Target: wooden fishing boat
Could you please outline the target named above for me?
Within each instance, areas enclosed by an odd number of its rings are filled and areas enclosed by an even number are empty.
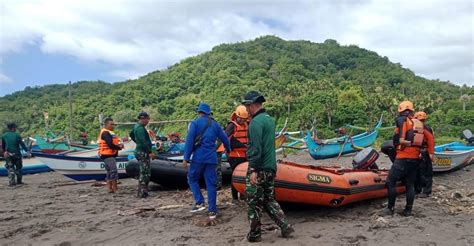
[[[363,200],[385,197],[387,196],[386,180],[388,175],[389,170],[361,170],[345,169],[334,167],[324,167],[300,164],[284,161],[279,161],[275,182],[275,197],[277,201],[299,203],[311,204],[336,207]],[[235,170],[232,177],[233,186],[241,193],[245,193],[245,180],[247,172],[248,162],[239,165]],[[401,193],[406,190],[399,182],[397,185],[397,192]]]
[[[435,146],[435,151],[433,163],[433,172],[441,172],[453,170],[458,169],[470,164],[474,163],[474,146],[468,146],[462,143],[458,142],[454,142],[442,145]]]
[[[311,157],[317,160],[320,159],[324,159],[334,157],[345,154],[355,152],[361,149],[372,145],[376,139],[378,135],[379,130],[382,124],[382,117],[380,119],[372,130],[369,130],[363,133],[352,136],[344,136],[339,138],[324,140],[314,140],[309,131],[305,138],[304,138]]]
[[[23,175],[40,173],[53,171],[46,164],[42,163],[39,159],[35,158],[23,158],[23,164],[22,173]],[[5,167],[5,160],[1,160],[3,161],[0,161],[0,176],[8,176],[8,172]]]
[[[97,144],[82,145],[77,143],[69,143],[66,141],[64,136],[55,138],[54,139],[48,138],[43,137],[39,135],[35,135],[32,139],[31,137],[30,140],[33,141],[32,148],[33,151],[46,151],[51,153],[64,151],[69,150],[82,150],[93,149],[98,147]]]
[[[38,152],[34,152],[34,156],[49,167],[55,171],[64,175],[72,179],[80,181],[85,180],[104,180],[106,174],[104,161],[97,156],[93,157],[71,156],[64,154],[51,154]],[[125,169],[128,161],[128,157],[117,157],[117,166],[118,172],[120,177],[125,177],[126,175]]]

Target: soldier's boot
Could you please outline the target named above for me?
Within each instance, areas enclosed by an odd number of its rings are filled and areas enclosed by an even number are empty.
[[[281,235],[283,238],[287,238],[291,237],[291,234],[296,231],[289,225],[288,226],[286,229],[283,229],[282,227],[281,231]]]
[[[252,236],[251,233],[248,233],[246,237],[248,242],[254,243],[252,242],[258,242],[262,241],[262,240],[261,236]]]
[[[144,184],[143,186],[142,184],[142,189],[141,196],[139,197],[144,198],[145,198],[149,196],[148,189],[148,184]]]
[[[138,184],[137,195],[138,198],[140,198],[142,193],[142,185],[140,184]]]
[[[9,175],[9,186],[11,187],[16,186],[16,183],[15,174],[13,174],[9,172],[8,177]]]
[[[22,181],[22,175],[17,175],[17,184],[24,184]]]
[[[112,187],[113,193],[117,193],[118,189],[117,183],[118,181],[117,180],[113,180],[112,183]]]

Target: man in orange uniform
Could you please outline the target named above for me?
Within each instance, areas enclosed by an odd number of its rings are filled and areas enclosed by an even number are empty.
[[[106,118],[104,121],[104,127],[101,131],[99,135],[98,142],[99,151],[98,151],[100,158],[104,161],[106,172],[106,176],[107,186],[109,193],[116,193],[118,189],[117,184],[118,176],[118,172],[115,158],[118,156],[118,151],[124,148],[123,144],[120,144],[119,139],[113,131],[115,125],[112,118]]]
[[[247,161],[246,155],[248,140],[247,132],[248,130],[248,122],[249,115],[245,106],[241,105],[236,108],[236,110],[232,114],[230,118],[230,122],[227,124],[225,132],[229,138],[232,150],[228,156],[228,160],[233,172],[239,164]],[[238,204],[239,195],[237,191],[233,185],[231,185],[231,191],[233,200],[232,203],[234,204]],[[243,198],[241,195],[241,199]]]
[[[394,212],[396,197],[396,182],[400,180],[404,182],[406,189],[406,206],[402,213],[403,216],[411,216],[415,195],[414,185],[420,161],[421,148],[424,140],[427,139],[422,122],[414,118],[414,107],[412,102],[408,101],[402,101],[398,108],[399,115],[396,119],[396,124],[395,133],[393,137],[393,142],[396,149],[396,160],[392,166],[387,179],[388,199],[388,205],[383,212],[384,215],[392,215]]]
[[[426,123],[427,116],[425,112],[420,111],[415,113],[415,118],[423,122],[426,139],[423,144],[421,151],[421,157],[422,159],[416,182],[415,183],[415,189],[416,193],[422,193],[417,197],[422,198],[426,198],[430,196],[432,191],[432,187],[433,171],[432,161],[434,157],[434,148],[435,144],[434,135],[433,129],[429,126]]]

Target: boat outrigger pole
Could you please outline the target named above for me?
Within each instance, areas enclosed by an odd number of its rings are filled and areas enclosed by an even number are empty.
[[[69,81],[69,134],[68,139],[69,145],[72,140],[72,104],[71,81]]]

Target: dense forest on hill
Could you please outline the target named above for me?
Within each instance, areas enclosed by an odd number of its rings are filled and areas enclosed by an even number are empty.
[[[152,72],[137,79],[111,84],[100,81],[80,81],[72,84],[74,138],[82,131],[87,131],[94,139],[99,131],[98,113],[112,117],[117,121],[134,121],[139,111],[143,110],[149,112],[153,120],[190,119],[196,117],[195,110],[200,101],[208,102],[212,106],[215,118],[221,123],[225,122],[246,91],[257,90],[264,94],[267,100],[266,107],[271,115],[275,117],[280,127],[288,117],[290,130],[306,130],[316,125],[321,137],[333,137],[333,129],[349,123],[360,126],[370,126],[383,114],[385,119],[384,126],[392,125],[398,103],[407,99],[413,101],[417,110],[428,112],[428,123],[433,126],[438,136],[457,136],[465,127],[474,130],[474,87],[458,86],[448,82],[426,79],[376,53],[354,45],[342,46],[334,40],[326,40],[323,44],[306,41],[286,41],[274,36],[264,36],[251,41],[217,46],[210,51],[194,57],[190,57],[164,70]],[[42,112],[48,111],[50,128],[59,131],[66,131],[68,126],[68,85],[48,85],[40,87],[28,87],[23,90],[0,98],[0,123],[16,121],[24,136],[46,131]],[[185,132],[186,124],[170,124],[161,130]],[[129,130],[126,126],[118,130],[123,134]],[[388,131],[382,134],[386,137],[392,132]]]

